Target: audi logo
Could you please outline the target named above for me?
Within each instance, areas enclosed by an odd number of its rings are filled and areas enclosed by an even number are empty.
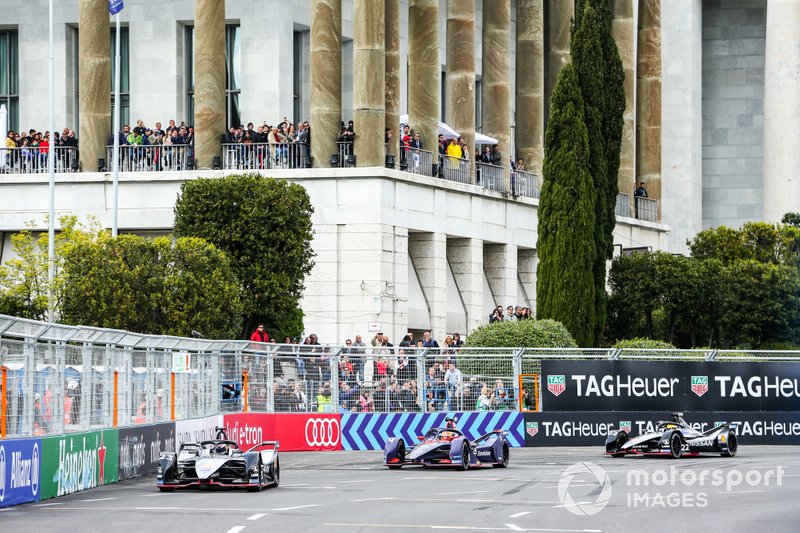
[[[330,447],[336,446],[339,442],[340,438],[340,430],[339,421],[335,418],[309,418],[306,423],[305,428],[305,437],[307,445],[311,446]]]

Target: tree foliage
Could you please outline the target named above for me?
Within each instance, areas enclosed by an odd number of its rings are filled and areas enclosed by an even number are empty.
[[[503,322],[497,322],[483,325],[471,332],[466,341],[465,347],[488,347],[525,348],[576,348],[578,344],[564,325],[553,320],[546,319],[544,320],[527,320]]]
[[[93,238],[84,238],[67,242],[63,250],[63,280],[61,320],[66,323],[120,329],[143,333],[189,336],[195,330],[210,338],[230,338],[239,331],[241,316],[241,286],[225,254],[208,242],[195,238],[179,238],[173,244],[168,236],[150,240],[136,235],[124,235],[114,238],[104,232]]]
[[[722,226],[702,231],[688,243],[692,256],[700,260],[712,258],[719,260],[728,266],[736,261],[749,260],[765,263],[800,266],[800,228],[790,225],[775,225],[763,222],[747,222],[738,230]]]
[[[311,219],[313,208],[304,187],[283,180],[267,179],[256,174],[228,176],[220,179],[201,179],[184,182],[175,209],[175,232],[177,236],[194,236],[203,238],[227,253],[238,276],[244,287],[243,299],[244,319],[238,332],[245,335],[258,323],[264,322],[271,334],[279,336],[298,336],[302,331],[301,314],[298,305],[304,286],[304,278],[311,271],[313,254],[310,245],[313,234]]]
[[[537,277],[537,318],[553,318],[564,324],[581,347],[594,345],[596,320],[595,305],[595,285],[593,273],[597,251],[594,239],[595,223],[594,188],[589,170],[588,134],[584,122],[583,102],[572,65],[566,65],[561,71],[553,93],[546,136],[543,172],[544,179],[540,201],[537,244],[540,260]]]

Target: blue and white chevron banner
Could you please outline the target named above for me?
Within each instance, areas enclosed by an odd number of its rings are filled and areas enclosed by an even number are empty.
[[[431,427],[444,427],[446,417],[456,417],[458,426],[471,441],[498,428],[508,432],[507,438],[511,446],[518,447],[524,446],[524,420],[520,412],[501,411],[499,412],[446,412],[424,413],[350,413],[342,414],[342,446],[344,450],[382,450],[388,437],[401,437],[409,444],[416,444],[418,435],[424,435]]]

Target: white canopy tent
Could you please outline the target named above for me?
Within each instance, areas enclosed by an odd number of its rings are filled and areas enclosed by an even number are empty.
[[[444,135],[446,139],[447,138],[457,138],[460,134],[454,130],[449,126],[442,122],[438,122],[438,134]],[[413,125],[409,124],[409,116],[408,114],[404,114],[400,116],[400,124],[408,124],[413,128]]]
[[[496,139],[487,135],[477,132],[475,134],[475,145],[492,145],[499,144],[499,141]]]

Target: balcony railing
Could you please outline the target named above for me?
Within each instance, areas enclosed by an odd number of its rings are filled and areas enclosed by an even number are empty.
[[[124,172],[178,171],[193,169],[193,147],[189,145],[127,145],[119,147],[119,171]],[[107,146],[106,170],[112,170],[114,146]]]
[[[635,203],[635,218],[653,222],[658,222],[658,201],[654,199],[643,197],[634,197]]]
[[[306,168],[310,167],[309,148],[307,143],[222,143],[223,163],[223,170],[257,170]]]
[[[467,159],[444,155],[440,155],[440,159],[439,168],[440,176],[446,180],[451,181],[468,184],[470,181],[470,161]]]
[[[0,174],[35,174],[48,172],[48,148],[28,147],[19,147],[15,148],[0,148]],[[73,147],[54,147],[54,158],[55,172],[77,172],[79,168],[78,163],[78,149]]]
[[[484,189],[502,192],[506,192],[504,188],[504,177],[506,169],[502,167],[484,163],[476,163],[477,181]]]
[[[539,198],[540,194],[537,175],[527,171],[513,170],[511,173],[511,180],[512,194],[533,198]]]
[[[420,149],[403,147],[400,152],[401,158],[400,169],[410,173],[423,175],[433,177],[435,173],[433,166],[433,152]]]
[[[630,194],[618,193],[616,200],[615,211],[616,216],[630,217]]]

